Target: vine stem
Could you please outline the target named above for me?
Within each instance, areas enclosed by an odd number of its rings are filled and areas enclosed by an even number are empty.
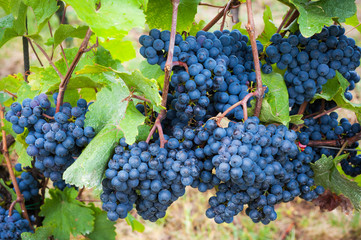
[[[299,15],[299,13],[297,10],[293,12],[291,16],[290,16],[288,20],[284,25],[284,27],[288,27]],[[287,33],[285,32],[281,33],[281,35],[283,36]]]
[[[251,43],[253,58],[255,67],[256,77],[257,90],[255,91],[256,95],[256,105],[254,115],[257,117],[259,117],[262,105],[263,96],[264,92],[261,74],[260,64],[258,54],[257,45],[255,35],[255,26],[252,8],[252,5],[251,0],[247,0],[246,3],[248,19],[248,22],[246,26],[250,39]]]
[[[41,66],[42,68],[43,66],[43,64],[39,57],[39,56],[36,51],[31,41],[29,40],[31,39],[27,39],[36,57],[39,62],[39,63]]]
[[[145,97],[132,94],[131,97],[132,98],[133,98],[146,102],[150,103],[151,101],[150,100],[145,98]]]
[[[203,3],[201,1],[199,4],[201,7],[202,5],[205,6],[217,8],[222,8],[225,6],[218,6],[207,3]]]
[[[4,92],[5,92],[11,96],[15,98],[17,98],[17,95],[12,93],[9,91],[5,89],[4,88]]]
[[[174,50],[175,40],[177,21],[178,9],[180,1],[181,0],[172,0],[173,7],[172,16],[172,20],[170,40],[167,59],[166,61],[165,68],[164,67],[165,73],[164,84],[162,92],[162,100],[161,105],[164,107],[159,114],[156,119],[154,125],[151,130],[147,138],[146,142],[149,143],[150,140],[156,129],[158,130],[160,142],[160,148],[164,148],[166,141],[164,137],[163,130],[161,125],[161,121],[165,118],[166,114],[166,109],[167,99],[169,88],[170,75],[171,75],[173,64],[173,54]]]
[[[346,147],[348,143],[347,139],[344,144],[343,144],[341,148],[335,157],[336,158],[341,155],[341,154],[344,150]]]
[[[62,79],[64,78],[60,71],[59,70],[55,65],[44,49],[37,43],[34,41],[33,41],[34,43],[39,49],[43,54],[48,61],[49,63],[54,69],[57,73],[60,78]],[[30,39],[29,40],[30,42]]]
[[[67,69],[69,69],[69,67],[66,57],[64,50],[61,43],[60,42],[60,46],[62,54],[62,55],[67,66]],[[52,37],[53,37],[52,28],[49,20],[48,22],[49,31],[51,36]],[[52,46],[52,50],[51,59],[53,59],[54,52],[55,48],[54,43]]]
[[[354,136],[349,138],[344,139],[332,140],[310,140],[308,144],[308,146],[314,147],[312,146],[324,146],[339,147],[343,146],[343,145],[346,141],[348,146],[349,145],[359,140],[361,140],[361,133],[359,133]]]
[[[232,0],[229,0],[229,1],[226,6],[223,12],[223,17],[220,28],[220,31],[223,31],[224,26],[227,13],[229,11],[231,4]]]
[[[24,69],[24,78],[25,82],[28,82],[28,76],[30,73],[29,69],[30,69],[29,52],[29,44],[27,38],[23,36],[22,39],[23,47],[23,51]]]
[[[217,23],[227,12],[226,7],[227,9],[228,2],[227,4],[223,6],[221,11],[201,30],[206,31],[207,31]],[[230,3],[231,1],[229,8],[230,9],[234,8],[238,8],[241,4],[238,0],[231,0]]]
[[[305,111],[308,104],[307,100],[306,102],[305,100],[301,105],[299,109],[298,114],[303,115]]]
[[[30,228],[34,231],[34,229],[29,218],[25,205],[23,196],[19,188],[11,163],[8,150],[7,144],[6,133],[4,129],[5,125],[4,124],[4,109],[0,102],[0,115],[2,131],[3,152],[3,154],[6,160],[6,165],[17,196],[16,200],[11,204],[9,211],[9,216],[13,215],[12,214],[12,211],[16,203],[20,203],[20,205],[22,212],[23,216],[28,220]]]
[[[60,108],[60,107],[63,103],[64,94],[72,74],[80,59],[83,54],[84,53],[88,51],[87,46],[92,33],[91,29],[89,28],[81,45],[80,46],[78,51],[66,74],[65,77],[61,77],[62,81],[59,85],[59,91],[58,95],[57,100],[56,112],[59,112]],[[91,47],[95,47],[98,45],[96,44]]]
[[[278,29],[277,28],[277,33],[278,33],[280,32],[287,21],[289,17],[290,17],[294,10],[293,8],[290,8],[286,14]]]
[[[346,35],[358,27],[361,26],[361,23],[358,24],[351,29],[344,34]]]
[[[335,107],[330,109],[319,114],[315,116],[310,116],[313,117],[315,119],[319,118],[327,114],[336,110],[340,108],[341,107],[337,106]],[[309,118],[310,114],[309,116],[304,117],[306,118]]]
[[[230,111],[239,106],[242,105],[244,114],[244,120],[246,120],[248,119],[247,106],[247,102],[252,96],[256,96],[257,95],[256,92],[252,92],[250,93],[249,93],[240,101],[236,103],[230,107],[218,117],[217,118],[217,125],[220,126],[221,121]]]

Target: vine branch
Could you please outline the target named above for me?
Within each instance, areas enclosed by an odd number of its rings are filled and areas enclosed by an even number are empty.
[[[359,133],[354,136],[349,138],[334,140],[310,140],[308,144],[308,146],[312,146],[310,147],[317,146],[323,146],[338,147],[342,147],[345,142],[347,142],[347,145],[350,145],[355,142],[361,140],[361,133]]]
[[[86,52],[88,43],[92,33],[91,29],[89,28],[83,41],[79,48],[79,49],[76,55],[67,72],[65,76],[66,77],[61,77],[62,80],[59,86],[59,91],[57,99],[56,113],[57,111],[58,113],[63,102],[64,95],[67,85],[68,84],[72,74],[80,59],[84,52]]]
[[[293,7],[292,9],[291,7],[286,14],[278,29],[277,28],[277,33],[279,33],[281,31],[283,27],[286,23],[288,19],[294,11]]]
[[[28,220],[31,229],[34,230],[34,229],[29,218],[25,205],[23,196],[21,192],[14,173],[11,163],[8,150],[6,135],[6,133],[4,129],[5,125],[4,124],[4,109],[0,102],[0,115],[2,131],[3,154],[6,160],[6,165],[17,196],[16,200],[11,204],[9,211],[9,216],[13,215],[12,214],[12,211],[16,203],[20,203],[20,205],[24,218]]]
[[[169,90],[169,83],[173,65],[173,54],[174,50],[175,40],[177,21],[178,9],[180,1],[181,0],[172,0],[173,7],[172,16],[172,21],[170,41],[169,45],[168,54],[164,70],[165,70],[164,87],[163,85],[162,96],[162,100],[161,105],[165,108],[166,108],[168,92]],[[158,130],[160,142],[160,148],[164,148],[166,141],[164,137],[163,130],[161,125],[161,121],[165,118],[166,114],[166,110],[162,109],[157,118],[147,138],[146,142],[149,143],[150,140],[156,129]]]
[[[250,39],[251,43],[253,57],[255,70],[256,74],[256,78],[257,90],[255,91],[256,95],[256,105],[254,115],[258,117],[259,117],[262,105],[262,101],[264,92],[261,74],[260,64],[258,54],[257,45],[255,35],[255,25],[253,16],[252,5],[251,0],[247,0],[246,3],[247,8],[248,22],[246,26]]]

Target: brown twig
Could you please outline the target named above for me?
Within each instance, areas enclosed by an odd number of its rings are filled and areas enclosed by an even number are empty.
[[[68,5],[65,5],[64,8],[61,21],[61,24],[64,24],[66,13],[66,12]]]
[[[151,103],[151,101],[150,100],[145,98],[145,97],[132,94],[131,98],[134,98],[142,101]]]
[[[227,12],[229,11],[231,4],[231,2],[234,0],[229,0],[229,1],[226,6],[223,12],[223,17],[220,28],[220,31],[223,31],[224,26],[226,17],[227,16]]]
[[[284,27],[287,28],[294,20],[298,18],[299,14],[299,13],[296,9],[285,24]],[[280,34],[283,36],[286,34],[286,31],[285,31]]]
[[[48,21],[48,26],[51,38],[52,37],[53,39],[53,34],[52,29],[50,23],[50,21]],[[52,50],[50,59],[53,60],[54,50],[54,42],[52,45]]]
[[[61,77],[62,80],[59,86],[59,91],[58,95],[57,100],[56,112],[59,112],[60,108],[61,104],[62,106],[65,91],[68,83],[75,68],[84,52],[86,51],[89,40],[91,36],[92,32],[89,28],[83,41],[76,55],[67,72],[65,76],[66,77]]]
[[[168,54],[164,70],[165,70],[165,75],[163,88],[162,93],[162,99],[161,106],[166,107],[169,88],[169,84],[170,76],[172,71],[173,63],[173,54],[174,50],[175,40],[177,21],[178,9],[180,0],[172,0],[173,7],[172,16],[172,21],[170,41],[169,45]],[[160,142],[160,148],[164,148],[166,141],[164,137],[163,130],[161,125],[161,121],[165,118],[166,114],[166,110],[162,109],[157,118],[147,138],[147,142],[148,144],[150,140],[156,129],[158,130]]]
[[[14,137],[10,134],[9,133],[6,137],[6,139],[7,147],[9,148],[15,141]],[[3,155],[3,141],[1,141],[0,144],[0,150]]]
[[[180,66],[184,67],[187,73],[189,73],[188,69],[188,65],[186,63],[179,61],[174,61],[173,63],[173,67],[176,66]]]
[[[44,113],[41,115],[49,119],[52,119],[53,121],[54,117],[48,115]]]
[[[251,0],[247,0],[246,3],[247,8],[248,22],[246,26],[247,31],[251,42],[253,58],[255,67],[256,77],[257,90],[255,92],[257,93],[256,98],[256,104],[254,114],[255,116],[259,117],[262,105],[262,102],[264,91],[262,82],[260,65],[255,34],[255,25],[253,16],[252,5]]]
[[[337,106],[335,107],[323,112],[324,113],[321,113],[313,117],[315,119],[319,118],[325,115],[338,109],[339,108],[341,107]]]
[[[293,221],[292,224],[291,222],[283,233],[280,238],[281,240],[285,240],[286,238],[293,228],[295,224]]]
[[[222,8],[225,6],[218,6],[207,3],[204,3],[200,2],[199,5],[202,6],[207,6],[217,8]]]
[[[43,64],[38,55],[30,39],[27,38],[30,45],[36,57],[39,62],[39,63],[43,68]]]
[[[248,118],[247,107],[247,103],[250,98],[257,95],[256,91],[254,92],[248,93],[242,100],[236,103],[230,107],[224,112],[219,116],[217,118],[217,125],[220,126],[221,126],[221,121],[230,111],[239,106],[242,105],[243,109],[244,116],[244,120],[247,120]]]
[[[287,12],[285,16],[278,29],[277,28],[277,33],[279,33],[282,29],[285,24],[292,13],[293,13],[294,9],[292,8],[290,8]]]
[[[17,95],[12,93],[9,91],[5,89],[4,88],[4,92],[5,92],[11,96],[15,98],[17,98]]]
[[[304,101],[301,105],[299,109],[298,114],[303,115],[307,107],[308,103],[307,101]]]
[[[20,203],[20,207],[21,207],[24,218],[28,220],[31,229],[34,230],[34,229],[29,218],[25,205],[23,196],[19,188],[11,163],[8,150],[6,135],[6,133],[4,129],[4,109],[0,102],[0,115],[2,131],[3,152],[3,154],[6,160],[6,165],[17,196],[16,201],[11,204],[14,208],[14,206],[17,202]],[[9,210],[9,216],[13,215],[12,214],[12,208],[10,212]]]
[[[351,29],[344,34],[346,35],[358,27],[361,26],[361,23],[358,24]]]
[[[312,146],[310,147],[317,146],[324,146],[339,147],[343,146],[343,145],[346,141],[348,146],[355,142],[361,140],[361,133],[359,133],[354,136],[349,138],[334,140],[310,140],[308,144],[308,146]]]
[[[76,198],[78,201],[81,197],[81,196],[85,189],[85,187],[82,187],[84,188],[80,189]]]
[[[221,8],[223,8],[208,24],[201,30],[206,31],[207,31],[212,27],[227,13],[226,8],[228,4],[228,3]],[[240,6],[242,4],[237,0],[232,0],[229,8],[236,8]]]
[[[101,200],[99,199],[77,199],[78,201],[87,202],[101,202]]]
[[[34,41],[33,41],[35,45],[36,45],[46,58],[51,66],[52,66],[57,73],[61,80],[62,79],[64,78],[60,71],[58,69],[53,62],[44,49],[38,44]],[[31,41],[30,38],[29,41]]]

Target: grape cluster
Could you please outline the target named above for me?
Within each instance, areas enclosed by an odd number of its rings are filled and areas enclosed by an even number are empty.
[[[287,69],[284,75],[284,79],[288,88],[289,96],[289,104],[291,108],[295,104],[301,104],[305,101],[310,101],[316,93],[320,93],[324,84],[330,79],[334,78],[338,70],[350,83],[349,87],[346,89],[345,96],[348,100],[352,100],[352,94],[347,90],[353,90],[356,83],[360,81],[360,76],[354,71],[360,64],[361,48],[355,45],[355,40],[344,35],[345,29],[340,26],[334,26],[324,27],[320,33],[308,38],[299,33],[289,35],[288,38],[284,38],[278,33],[274,34],[271,39],[272,44],[266,48],[266,61],[270,64],[276,63],[279,69]]]
[[[24,219],[22,219],[21,215],[14,209],[11,216],[9,216],[9,210],[6,210],[0,206],[0,240],[14,240],[21,239],[21,234],[24,232],[34,232],[30,229],[28,220]]]
[[[176,138],[169,138],[166,148],[160,148],[158,143],[147,144],[146,142],[139,142],[132,145],[128,145],[123,137],[119,143],[120,145],[115,148],[115,153],[108,164],[108,168],[105,173],[106,178],[103,181],[103,192],[101,196],[103,203],[103,209],[108,212],[108,218],[113,221],[119,218],[125,218],[135,203],[139,215],[145,219],[153,222],[160,218],[164,217],[167,209],[175,200],[184,195],[186,186],[192,185],[194,181],[198,178],[201,166],[192,150],[195,133],[191,130],[182,130],[178,127],[175,133]],[[180,142],[177,138],[185,139]]]
[[[21,178],[16,178],[19,188],[25,200],[27,201],[37,196],[38,196],[39,192],[40,185],[39,183],[30,172],[26,171],[24,171],[19,163],[15,165],[15,170],[19,172],[23,172],[21,174]]]
[[[271,124],[266,127],[259,124],[259,118],[251,117],[243,123],[230,123],[228,128],[218,128],[214,120],[209,120],[205,126],[209,135],[207,143],[203,149],[204,155],[212,161],[216,175],[221,181],[215,196],[209,199],[210,208],[206,212],[207,217],[215,219],[215,223],[232,222],[234,216],[243,210],[244,206],[248,205],[246,212],[253,221],[267,224],[278,216],[274,210],[274,205],[281,202],[288,202],[299,196],[308,201],[315,199],[318,195],[323,193],[324,189],[320,186],[316,187],[312,178],[313,172],[308,164],[313,160],[312,149],[308,148],[304,152],[300,152],[295,143],[297,135],[294,131],[290,131],[284,126],[275,126]]]
[[[29,156],[35,157],[35,162],[34,166],[43,173],[45,177],[49,177],[61,190],[65,185],[62,176],[63,172],[74,162],[74,158],[79,156],[81,152],[93,138],[95,134],[93,127],[84,127],[85,114],[88,107],[87,102],[83,99],[78,99],[76,107],[72,107],[69,103],[65,103],[60,107],[60,111],[55,114],[55,108],[51,106],[50,102],[46,94],[41,94],[33,99],[25,99],[22,104],[16,102],[11,105],[11,110],[6,113],[6,120],[10,121],[15,132],[19,134],[23,132],[25,127],[30,131],[24,141],[29,145],[26,151]],[[54,94],[53,97],[56,103],[57,94]]]
[[[306,118],[304,121],[304,126],[297,135],[299,139],[301,144],[306,145],[308,144],[310,140],[338,140],[350,138],[361,132],[361,127],[359,123],[351,124],[347,118],[343,118],[338,121],[338,115],[336,112],[332,112],[328,115],[325,115],[317,119],[311,118]],[[354,177],[361,174],[361,156],[357,155],[357,151],[343,151],[345,152],[349,152],[349,158],[341,160],[341,166],[344,172],[348,175]],[[331,149],[323,147],[317,148],[313,148],[315,160],[319,159],[323,155],[335,157],[339,151],[339,149]],[[357,141],[349,146],[353,149],[356,149],[359,145]]]
[[[183,40],[182,35],[176,34],[175,42],[173,62],[182,62],[188,66],[188,72],[182,67],[175,67],[170,82],[170,91],[172,95],[172,100],[169,105],[167,114],[167,118],[172,121],[173,125],[179,122],[186,124],[192,119],[201,124],[208,118],[226,110],[231,106],[241,100],[251,91],[256,78],[251,45],[247,45],[248,37],[242,34],[237,30],[214,31],[214,33],[202,31],[197,32],[196,36],[188,36]],[[140,51],[141,55],[145,57],[150,64],[158,64],[164,69],[170,38],[170,32],[166,30],[161,32],[156,29],[152,29],[148,35],[142,35],[139,39],[141,46]],[[243,119],[243,108],[240,106],[230,112],[227,116],[239,120]],[[257,41],[257,47],[259,52],[263,52],[263,45]],[[272,66],[263,66],[262,70],[266,68],[269,74],[272,70]]]

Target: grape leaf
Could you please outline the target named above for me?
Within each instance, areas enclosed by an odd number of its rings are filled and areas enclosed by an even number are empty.
[[[345,23],[348,25],[350,25],[354,27],[356,27],[356,28],[361,34],[361,25],[358,19],[357,14],[356,12],[352,17],[346,19]]]
[[[128,212],[128,214],[125,220],[126,220],[127,224],[131,226],[133,231],[142,232],[144,232],[145,228],[143,224],[141,223],[130,214]]]
[[[4,17],[0,18],[0,47],[2,46],[8,41],[13,38],[18,36],[22,36],[25,32],[26,28],[25,23],[25,18],[27,10],[27,6],[22,2],[20,2],[18,6],[11,11],[15,13],[12,13]]]
[[[6,14],[10,14],[11,10],[11,8],[10,4],[11,0],[0,0],[0,7],[4,10]]]
[[[138,111],[135,106],[133,102],[129,102],[124,118],[120,121],[119,126],[120,129],[123,133],[127,143],[130,145],[134,143],[138,134],[138,127],[133,127],[135,126],[139,126],[143,124],[144,124],[145,116]],[[133,124],[128,124],[131,123]]]
[[[120,120],[124,118],[125,112],[129,102],[125,100],[130,94],[128,89],[124,82],[119,78],[112,76],[112,78],[116,79],[118,82],[109,86],[109,88],[104,88],[99,92],[97,94],[97,101],[89,107],[89,111],[86,115],[85,126],[91,126],[98,132],[107,125],[117,126]]]
[[[21,86],[23,84],[24,80],[21,73],[17,73],[19,74],[8,75],[8,76],[1,79],[0,82],[0,91],[6,90],[12,93],[17,93],[18,90]]]
[[[146,14],[146,21],[150,28],[159,28],[165,30],[171,30],[172,8],[172,2],[168,0],[149,0],[145,14]],[[191,27],[197,12],[197,8],[200,0],[180,0],[178,11],[177,24],[177,32],[189,31]]]
[[[30,85],[24,81],[22,85],[18,90],[17,94],[18,98],[16,99],[20,104],[25,98],[29,98],[31,99],[40,94],[40,92],[35,90],[32,90]]]
[[[279,122],[287,126],[290,120],[289,113],[288,93],[286,85],[281,74],[276,73],[264,74],[262,72],[262,78],[263,84],[267,86],[269,90],[265,97],[271,109],[272,116],[275,116],[274,120],[277,118]],[[263,105],[262,108],[263,110]]]
[[[345,22],[346,18],[348,18],[352,16],[356,13],[357,9],[356,7],[355,0],[345,0],[341,1],[329,0],[321,0],[317,2],[317,5],[321,7],[327,16],[331,18],[338,18],[339,23],[340,22]]]
[[[301,114],[297,114],[295,115],[291,115],[290,118],[290,123],[297,125],[305,123],[304,122],[302,119],[303,115]]]
[[[156,79],[161,76],[165,74],[164,73],[158,65],[151,65],[145,60],[141,62],[139,66],[139,69],[143,75],[144,76],[147,78],[152,79]]]
[[[132,42],[123,40],[121,36],[116,36],[118,37],[111,38],[101,42],[100,44],[105,48],[111,52],[113,58],[118,59],[122,62],[128,61],[136,57],[136,52],[135,50]]]
[[[10,194],[13,202],[14,201],[17,199],[17,196],[14,190],[7,186],[2,178],[0,178],[0,183]],[[20,204],[15,204],[15,209],[20,213],[21,213],[21,209]]]
[[[189,34],[192,36],[196,36],[196,33],[201,30],[203,29],[206,24],[207,23],[203,20],[201,20],[197,23],[193,22],[191,27],[189,31]]]
[[[321,31],[324,26],[324,25],[328,25],[332,24],[332,20],[331,18],[326,16],[324,11],[320,8],[313,4],[308,3],[308,1],[304,0],[291,0],[291,1],[295,6],[299,12],[300,15],[298,19],[298,23],[300,26],[300,30],[302,34],[306,37],[309,37]]]
[[[137,141],[146,141],[147,138],[150,132],[151,127],[147,125],[141,125],[139,126],[138,127],[138,133],[137,138],[136,136]]]
[[[33,12],[35,16],[35,20],[37,24],[38,29],[37,32],[41,32],[40,31],[49,20],[53,14],[57,11],[58,8],[56,0],[40,0],[42,1],[36,0],[22,0],[25,4],[33,9]]]
[[[265,26],[263,32],[258,36],[257,40],[258,40],[263,44],[264,44],[268,43],[271,38],[273,34],[277,32],[277,28],[274,23],[273,20],[272,13],[270,7],[266,5],[266,7],[263,14],[263,19]]]
[[[124,36],[126,35],[128,31],[135,27],[139,27],[143,28],[145,21],[143,12],[140,8],[141,4],[136,0],[121,1],[115,0],[102,0],[100,9],[96,11],[96,1],[92,0],[86,0],[82,1],[74,0],[65,0],[66,3],[72,6],[75,11],[80,19],[89,25],[96,35],[105,38],[112,37],[116,36],[120,34]]]
[[[349,83],[337,70],[336,72],[336,76],[332,79],[328,80],[326,84],[322,86],[322,93],[318,94],[317,93],[311,102],[312,103],[318,99],[324,99],[328,101],[334,100],[339,107],[353,111],[356,115],[359,121],[361,120],[361,104],[351,102],[345,98],[344,93],[346,89],[349,85]]]
[[[134,91],[142,93],[142,95],[146,98],[150,100],[153,105],[155,110],[159,112],[162,109],[161,104],[161,97],[158,91],[158,86],[156,80],[152,79],[145,78],[139,71],[138,69],[130,74],[128,73],[122,73],[118,72],[118,76],[120,76],[124,81],[127,85],[130,90],[134,90]]]
[[[26,150],[27,146],[20,143],[21,142],[16,141],[14,147],[16,152],[18,156],[17,162],[18,161],[24,167],[30,166],[31,168],[31,164],[32,158],[27,154]]]
[[[290,0],[298,10],[300,14],[298,21],[300,28],[301,33],[305,36],[309,37],[321,31],[324,25],[330,25],[333,23],[333,19],[336,18],[341,22],[344,22],[346,18],[351,17],[356,12],[356,8],[355,1],[353,0],[338,1],[332,0],[326,0],[314,1],[310,2],[306,0]]]
[[[80,38],[80,39],[84,38],[88,29],[88,27],[86,26],[79,26],[76,28],[68,24],[61,24],[54,34],[54,45],[55,47],[61,44],[66,38],[71,37],[76,38]]]
[[[96,99],[96,93],[95,89],[91,88],[82,88],[80,91],[80,97],[84,99],[88,102],[89,102]]]
[[[101,184],[102,178],[108,161],[111,156],[116,145],[122,134],[114,127],[110,126],[102,129],[94,138],[89,144],[78,158],[64,173],[63,177],[66,182],[73,185],[79,187],[96,188],[101,189]],[[95,103],[90,106],[97,104]]]
[[[342,159],[347,158],[348,154],[345,154],[333,159],[332,156],[328,157],[324,155],[318,160],[315,163],[311,164],[311,167],[315,173],[314,178],[316,185],[320,185],[327,189],[328,189],[337,194],[342,194],[351,200],[354,207],[357,211],[361,211],[361,187],[358,186],[357,183],[349,180],[340,174],[336,166]]]
[[[39,226],[41,227],[37,227],[35,233],[27,232],[25,232],[21,234],[21,239],[24,240],[45,240],[49,238],[52,234],[55,228],[55,226]]]
[[[92,203],[87,206],[94,212],[93,216],[95,217],[94,225],[94,229],[91,233],[86,235],[86,237],[92,240],[96,240],[100,239],[105,240],[110,240],[115,239],[116,235],[114,223],[107,219],[107,213],[94,205]]]
[[[94,219],[93,212],[90,208],[86,207],[83,203],[75,199],[78,193],[74,188],[65,188],[64,191],[57,189],[49,189],[50,199],[46,198],[44,203],[41,207],[39,215],[44,217],[43,226],[56,226],[52,234],[54,235],[55,239],[64,240],[70,239],[70,233],[74,236],[81,234],[88,234],[93,230],[94,226]]]

